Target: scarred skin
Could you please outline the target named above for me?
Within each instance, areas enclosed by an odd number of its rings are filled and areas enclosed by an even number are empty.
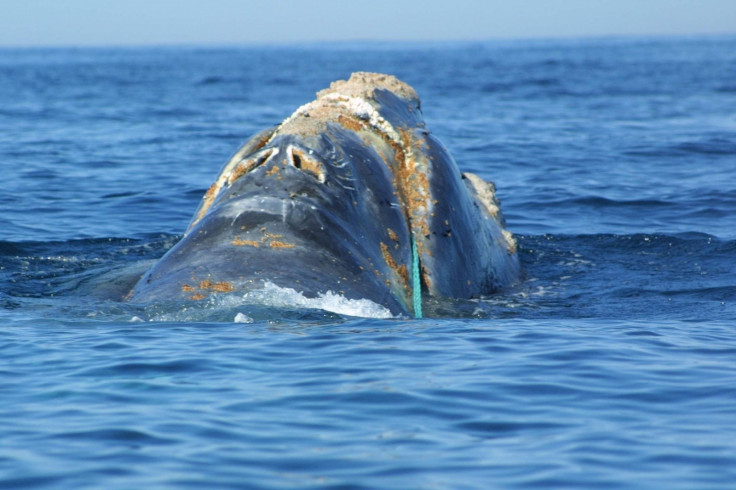
[[[489,293],[518,281],[519,265],[515,240],[505,229],[493,186],[472,174],[461,174],[449,153],[425,128],[417,95],[412,88],[389,75],[356,73],[347,81],[337,81],[279,125],[254,135],[229,161],[204,197],[184,237],[136,285],[128,298],[137,302],[172,300],[200,301],[216,294],[241,293],[262,288],[266,282],[295,289],[309,298],[331,291],[352,299],[368,299],[399,315],[414,315],[412,269],[419,268],[422,297],[470,298]],[[418,262],[412,259],[412,240],[416,243]]]

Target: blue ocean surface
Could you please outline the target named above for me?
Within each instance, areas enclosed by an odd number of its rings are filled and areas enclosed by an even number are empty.
[[[0,488],[736,488],[736,37],[626,38],[464,43],[310,45],[306,46],[4,49],[0,51]],[[461,168],[495,182],[509,228],[518,238],[524,281],[486,298],[428,304],[432,319],[378,318],[370,308],[336,296],[308,301],[297,290],[265,292],[261,303],[243,302],[236,295],[217,303],[132,305],[120,299],[139,275],[180,238],[200,200],[229,156],[251,135],[286,118],[321,89],[357,70],[392,73],[418,90],[427,127],[446,145]]]

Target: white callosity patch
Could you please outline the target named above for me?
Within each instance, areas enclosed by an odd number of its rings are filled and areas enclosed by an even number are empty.
[[[498,224],[501,233],[498,237],[499,243],[505,250],[512,254],[516,252],[516,241],[512,234],[504,228],[505,222],[500,209],[500,203],[496,195],[495,185],[491,182],[485,181],[476,175],[468,172],[462,175],[468,189],[486,218],[492,220]]]
[[[214,183],[203,197],[200,205],[196,212],[194,217],[190,223],[185,235],[189,233],[196,223],[206,214],[210,207],[225,186],[230,186],[235,179],[233,177],[239,166],[249,157],[245,147],[239,150],[225,165]],[[278,155],[279,148],[267,149],[267,154],[264,155],[266,159],[272,158]],[[259,159],[258,154],[254,158]]]
[[[315,100],[301,106],[281,124],[282,129],[294,123],[299,118],[308,117],[312,111],[329,107],[336,109],[338,113],[345,112],[366,122],[374,129],[380,132],[393,141],[400,144],[401,143],[400,136],[393,126],[384,119],[373,105],[367,99],[360,97],[352,97],[337,93],[329,93]],[[277,130],[272,137],[273,138],[281,133]]]

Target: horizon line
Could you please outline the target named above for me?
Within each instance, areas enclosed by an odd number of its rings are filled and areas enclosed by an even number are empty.
[[[52,44],[44,43],[0,44],[0,49],[36,49],[131,48],[192,48],[196,47],[225,48],[250,47],[271,48],[323,46],[356,45],[426,45],[487,43],[565,41],[606,41],[642,39],[660,39],[719,38],[736,37],[736,31],[731,32],[655,33],[589,34],[522,36],[463,38],[425,39],[362,39],[358,38],[282,41],[194,41],[132,42],[86,43],[64,42]]]

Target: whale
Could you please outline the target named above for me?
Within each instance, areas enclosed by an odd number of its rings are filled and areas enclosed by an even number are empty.
[[[244,143],[227,162],[204,195],[181,239],[141,277],[126,299],[141,303],[164,301],[202,302],[222,294],[247,298],[247,293],[273,286],[293,289],[309,299],[332,293],[350,300],[367,300],[382,306],[395,316],[422,317],[423,306],[433,298],[470,299],[492,294],[519,281],[520,269],[516,239],[506,228],[494,184],[468,172],[462,172],[446,148],[425,126],[419,97],[412,87],[391,75],[362,72],[334,82],[278,125],[260,131]]]

